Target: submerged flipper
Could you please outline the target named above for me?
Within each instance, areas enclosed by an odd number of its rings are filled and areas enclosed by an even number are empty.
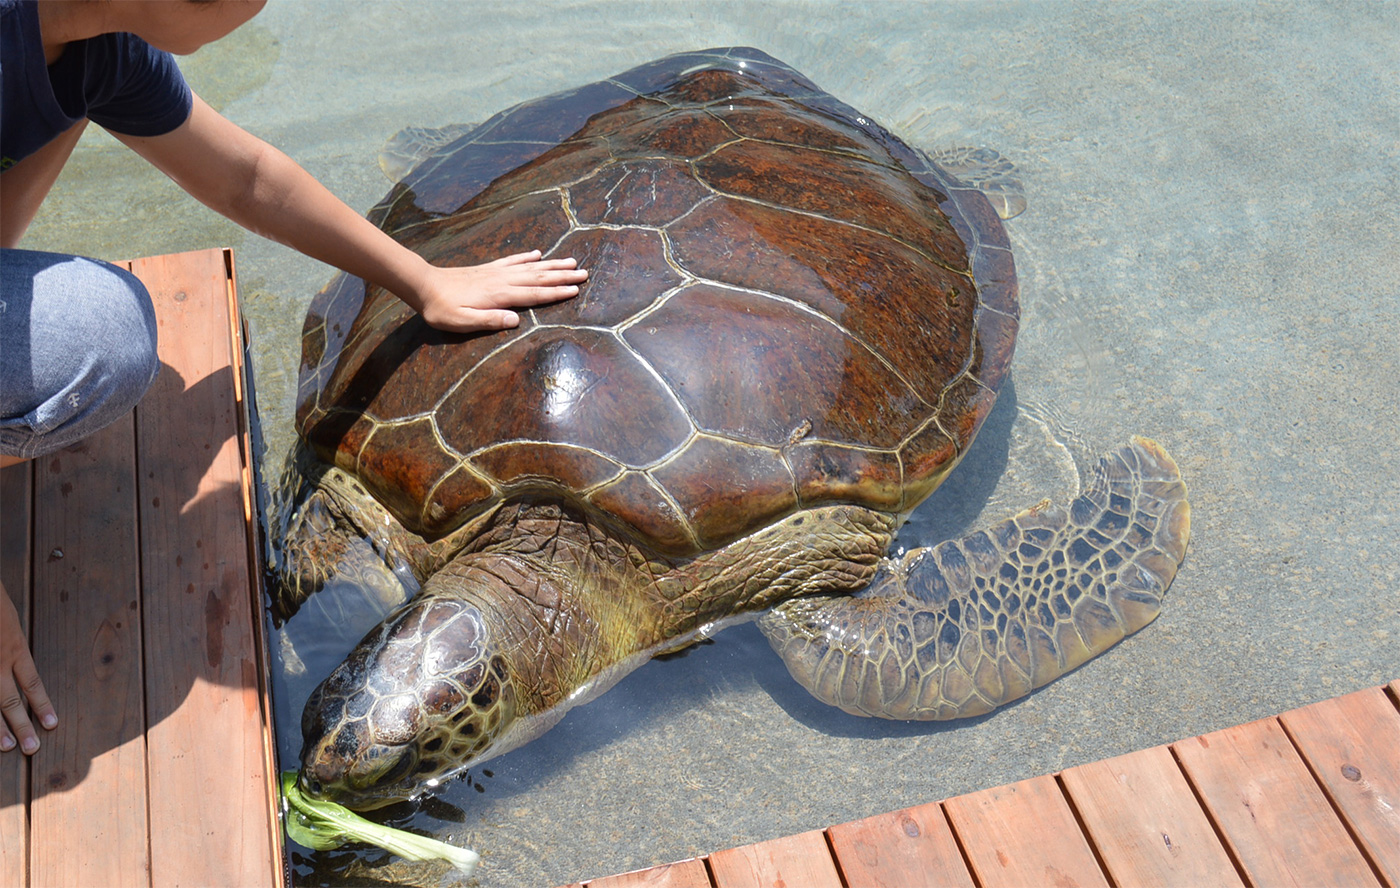
[[[1027,205],[1022,182],[1016,175],[1014,165],[997,152],[987,148],[960,147],[929,152],[929,159],[962,182],[979,190],[985,195],[1001,219],[1006,220],[1013,218],[1025,211]]]
[[[378,155],[378,161],[381,169],[392,182],[402,181],[419,163],[440,149],[477,128],[476,123],[450,125],[440,128],[429,128],[412,126],[404,128],[389,139]]]
[[[1101,459],[1086,490],[1066,508],[1045,503],[966,538],[912,551],[855,596],[798,598],[778,605],[759,624],[793,676],[818,698],[851,713],[898,719],[940,720],[978,715],[1021,697],[1073,669],[1152,621],[1183,557],[1189,533],[1189,505],[1177,465],[1155,441],[1138,438]]]

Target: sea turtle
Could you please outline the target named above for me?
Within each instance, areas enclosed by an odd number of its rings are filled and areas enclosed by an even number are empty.
[[[652,656],[698,641],[728,621],[753,614],[795,678],[820,699],[857,715],[938,720],[984,713],[1060,676],[1152,620],[1185,552],[1190,516],[1177,466],[1156,443],[1139,438],[1104,457],[1083,493],[1066,509],[1045,503],[968,537],[886,558],[893,531],[965,454],[1008,372],[1018,325],[1017,287],[1007,235],[987,198],[784,64],[752,48],[727,48],[672,56],[582,88],[518,106],[447,140],[403,178],[370,215],[386,232],[437,264],[473,264],[534,246],[577,258],[592,274],[576,299],[524,312],[518,329],[469,337],[435,332],[386,291],[342,275],[314,299],[304,330],[297,428],[300,434],[276,605],[286,614],[328,580],[387,565],[420,589],[372,630],[309,698],[303,715],[302,789],[362,809],[409,797],[454,771],[523,744]]]

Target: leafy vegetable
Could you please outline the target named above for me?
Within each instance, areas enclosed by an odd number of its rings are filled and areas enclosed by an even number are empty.
[[[316,850],[331,850],[351,840],[372,844],[409,861],[446,860],[465,876],[471,876],[479,860],[479,855],[470,849],[460,848],[438,840],[371,822],[336,803],[308,798],[301,793],[295,771],[284,771],[281,776],[285,825],[288,837],[306,847]]]

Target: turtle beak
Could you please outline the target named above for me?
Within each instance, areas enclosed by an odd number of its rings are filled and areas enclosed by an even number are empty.
[[[324,791],[324,786],[320,780],[310,775],[304,770],[298,774],[298,782],[300,790],[303,795],[319,800],[325,800]]]
[[[417,764],[418,756],[411,747],[387,748],[377,746],[370,749],[364,758],[353,763],[348,769],[338,770],[334,764],[314,760],[304,761],[298,779],[302,792],[309,798],[334,802],[356,810],[367,810],[400,802],[412,795],[415,788],[406,782]]]

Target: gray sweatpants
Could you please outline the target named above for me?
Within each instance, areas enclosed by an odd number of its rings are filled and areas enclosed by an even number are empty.
[[[156,322],[150,296],[136,276],[111,264],[81,257],[24,250],[0,249],[0,454],[32,458],[66,447],[115,421],[133,407],[150,386],[158,368]]]

